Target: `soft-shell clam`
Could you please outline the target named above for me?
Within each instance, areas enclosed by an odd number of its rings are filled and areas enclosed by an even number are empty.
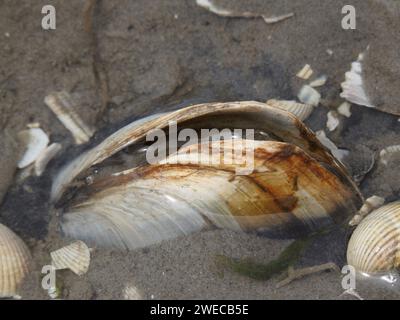
[[[28,249],[21,239],[17,235],[4,225],[0,224],[0,298],[5,297],[11,297],[16,295],[18,286],[28,272],[31,257]]]
[[[63,216],[62,229],[67,236],[103,246],[132,249],[211,227],[229,228],[235,230],[253,231],[264,234],[291,238],[321,229],[334,223],[342,223],[361,206],[361,197],[358,190],[342,165],[321,144],[312,132],[298,119],[286,111],[259,102],[234,102],[196,105],[166,114],[153,116],[130,124],[116,132],[94,148],[85,152],[62,170],[54,181],[52,195],[54,200],[69,200],[68,213]],[[239,140],[215,141],[212,146],[231,154],[241,154],[249,148],[254,151],[254,170],[247,175],[236,175],[237,164],[228,164],[224,161],[210,161],[214,155],[204,154],[203,143],[187,146],[157,163],[135,165],[124,170],[107,172],[91,179],[89,184],[84,183],[92,166],[98,166],[105,160],[128,146],[140,145],[149,131],[156,128],[166,129],[170,121],[176,121],[178,128],[237,128],[258,130],[269,137],[268,141]]]
[[[382,273],[394,270],[400,267],[400,200],[386,205],[370,213],[358,226],[353,233],[348,245],[347,256],[348,264],[352,266],[357,270],[363,273],[372,274]]]

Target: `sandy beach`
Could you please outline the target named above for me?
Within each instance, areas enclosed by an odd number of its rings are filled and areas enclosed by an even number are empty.
[[[256,0],[246,1],[220,0],[215,3],[232,10],[255,12],[268,16],[294,13],[294,17],[269,25],[259,18],[231,18],[218,16],[198,6],[195,0],[136,0],[100,1],[93,14],[92,30],[87,30],[84,1],[17,1],[5,0],[0,3],[0,98],[0,197],[4,193],[0,208],[0,222],[13,230],[27,243],[34,259],[32,270],[23,283],[19,294],[25,299],[49,299],[47,292],[41,288],[41,268],[50,262],[50,252],[71,241],[61,236],[59,230],[60,210],[52,206],[49,197],[52,180],[62,165],[132,120],[158,112],[163,112],[197,103],[251,100],[264,102],[271,98],[294,100],[304,82],[295,75],[308,63],[314,71],[313,77],[324,75],[328,77],[326,84],[318,89],[322,96],[322,101],[305,123],[314,131],[324,130],[336,145],[351,152],[348,161],[349,172],[357,170],[362,149],[376,158],[382,149],[400,142],[400,122],[397,116],[353,104],[350,118],[342,117],[338,128],[329,134],[326,125],[328,112],[337,108],[344,100],[340,98],[341,84],[353,61],[372,43],[378,43],[380,50],[372,56],[374,68],[367,72],[376,73],[381,70],[399,70],[398,51],[400,45],[399,32],[389,31],[399,26],[400,3],[387,0],[351,0],[357,12],[357,26],[355,30],[342,30],[342,8],[349,1],[309,0]],[[129,252],[108,251],[101,248],[94,248],[88,273],[80,277],[67,270],[57,273],[62,299],[357,299],[350,295],[342,295],[341,274],[336,272],[323,272],[300,279],[282,288],[276,289],[277,277],[267,281],[256,281],[220,267],[217,261],[219,255],[265,263],[277,257],[291,241],[268,239],[251,234],[215,229],[172,240]],[[62,152],[51,162],[41,177],[25,176],[24,171],[15,169],[20,151],[14,140],[18,132],[37,121],[54,142],[62,143]],[[77,146],[70,134],[42,101],[51,91],[67,90],[79,104],[81,118],[97,131],[89,143]],[[319,238],[305,251],[296,267],[303,267],[332,262],[341,267],[346,263],[346,246],[349,235],[347,231],[337,230]],[[359,185],[365,199],[373,195],[384,197],[388,202],[400,199],[400,159],[396,159],[387,166],[377,163]],[[357,292],[365,299],[399,299],[400,289],[360,282]],[[45,31],[40,26],[42,6],[50,2],[57,10],[57,30]],[[397,79],[389,88],[382,101],[387,104],[397,104],[399,100]],[[379,80],[374,87],[385,86]]]

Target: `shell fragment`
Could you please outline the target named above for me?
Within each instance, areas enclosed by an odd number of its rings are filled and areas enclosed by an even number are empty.
[[[87,246],[83,241],[75,241],[69,245],[55,251],[51,252],[52,264],[56,270],[69,269],[76,274],[80,276],[84,274],[88,271],[90,262],[90,250]]]
[[[23,155],[18,164],[18,168],[23,169],[35,162],[43,151],[45,150],[49,142],[49,139],[46,133],[40,128],[30,128],[19,133],[19,137],[22,142],[26,147],[25,151]]]
[[[94,133],[94,130],[87,125],[81,118],[77,112],[75,104],[70,95],[64,91],[59,92],[54,92],[45,97],[45,103],[54,113],[63,125],[70,131],[74,138],[77,144],[82,144],[88,142]]]
[[[296,76],[299,78],[306,80],[307,80],[312,76],[313,72],[309,64],[306,64],[297,74]]]
[[[298,98],[302,103],[314,106],[315,107],[319,105],[321,98],[321,94],[316,90],[310,86],[308,85],[304,85],[301,89],[298,95]]]
[[[298,118],[303,121],[305,121],[312,113],[314,109],[314,107],[310,105],[299,103],[295,101],[278,100],[272,99],[267,101],[267,104],[276,107],[280,108],[289,112],[293,114]]]

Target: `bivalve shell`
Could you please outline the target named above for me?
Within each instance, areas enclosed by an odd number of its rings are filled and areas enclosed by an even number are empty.
[[[400,200],[386,205],[370,213],[358,226],[353,233],[349,242],[347,252],[347,258],[348,264],[352,266],[361,273],[374,274],[392,271],[400,266]]]
[[[191,106],[170,113],[152,116],[129,124],[116,132],[95,147],[85,152],[60,171],[53,184],[53,201],[65,208],[61,223],[62,232],[69,238],[83,240],[88,244],[121,249],[133,249],[143,247],[210,228],[219,228],[256,233],[272,237],[293,238],[327,228],[335,224],[345,223],[361,206],[362,198],[356,186],[344,167],[319,141],[313,132],[291,113],[264,103],[250,102],[212,103]],[[153,145],[145,144],[146,135],[155,129],[164,134],[168,131],[168,137],[179,136],[184,130],[197,133],[217,129],[218,133],[208,136],[212,142],[203,139],[187,142],[179,149],[170,149],[155,161],[148,161],[140,149],[153,150]],[[221,137],[223,129],[230,132],[252,129],[255,135],[244,138],[237,134]],[[172,122],[180,130],[179,134],[170,132]]]
[[[76,274],[80,276],[84,274],[88,271],[90,263],[90,250],[86,244],[82,241],[76,241],[68,245],[55,251],[51,252],[52,264],[56,270],[69,269]]]
[[[29,265],[31,258],[29,250],[22,240],[12,231],[7,227],[1,224],[0,225],[0,298],[17,296],[17,290],[19,285],[28,272],[29,270]]]

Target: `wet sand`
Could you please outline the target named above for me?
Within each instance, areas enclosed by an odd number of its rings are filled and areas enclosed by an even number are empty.
[[[79,103],[82,117],[98,130],[92,144],[134,118],[194,103],[214,101],[254,100],[265,101],[271,98],[294,99],[304,82],[294,75],[307,63],[314,69],[313,78],[323,74],[328,76],[327,84],[319,89],[324,101],[306,122],[314,131],[326,129],[326,114],[341,104],[340,85],[353,60],[379,37],[378,43],[387,47],[387,64],[396,57],[392,47],[391,32],[385,33],[398,13],[398,5],[393,1],[362,0],[352,1],[357,11],[357,30],[342,30],[341,25],[343,1],[314,0],[282,1],[220,1],[221,5],[277,16],[294,11],[295,17],[269,26],[260,19],[223,18],[198,7],[193,0],[103,1],[93,17],[98,56],[93,57],[92,38],[84,30],[82,1],[4,1],[0,4],[0,44],[5,54],[0,56],[0,131],[17,132],[31,122],[39,122],[53,141],[63,143],[63,153],[52,162],[42,177],[23,178],[19,170],[12,181],[1,176],[1,185],[12,183],[0,207],[0,222],[10,227],[27,242],[34,256],[34,269],[23,284],[20,295],[27,299],[48,299],[47,293],[40,286],[40,267],[50,262],[49,252],[68,242],[59,237],[57,212],[48,201],[51,181],[59,167],[89,146],[75,146],[69,133],[44,104],[42,99],[53,90],[68,90]],[[342,296],[341,275],[333,272],[317,274],[297,281],[284,288],[276,289],[277,278],[263,282],[253,280],[223,269],[216,262],[217,255],[267,262],[276,257],[289,242],[272,240],[251,235],[220,230],[213,230],[127,253],[105,251],[95,247],[89,272],[81,278],[68,271],[57,273],[64,299],[214,299],[354,299],[349,295]],[[383,147],[400,143],[400,124],[397,117],[360,106],[352,106],[352,118],[342,118],[340,127],[328,136],[338,145],[354,153],[362,146],[378,154]],[[365,197],[376,194],[392,201],[400,198],[399,161],[392,161],[387,168],[378,163],[360,186]],[[338,232],[320,239],[307,250],[299,263],[299,267],[334,261],[339,265],[344,264],[347,234]],[[40,28],[41,7],[50,2],[57,8],[57,29],[46,32]],[[101,91],[93,73],[93,60],[101,64],[107,77],[109,104],[103,109]],[[398,298],[398,292],[360,284],[359,293],[365,298]],[[0,163],[4,172],[11,172],[16,168],[11,153],[2,152]]]

